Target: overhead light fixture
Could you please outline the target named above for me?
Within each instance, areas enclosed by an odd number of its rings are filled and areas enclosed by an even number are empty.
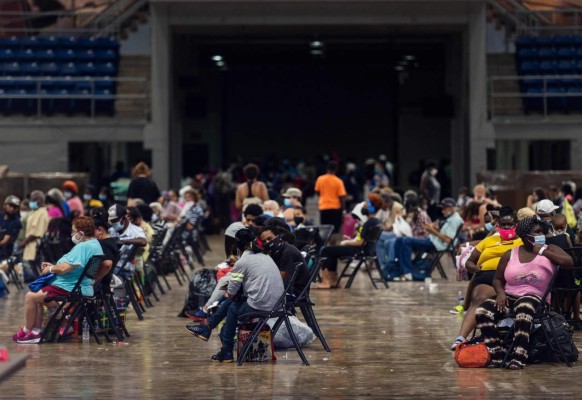
[[[217,62],[217,63],[223,61],[223,57],[220,55],[215,55],[211,57],[212,61]]]
[[[413,61],[417,58],[413,55],[409,54],[410,55],[405,55],[403,58],[404,60]]]
[[[313,40],[315,41],[310,42],[309,46],[311,55],[316,56],[323,56],[324,54],[325,48],[325,44],[321,41],[317,40]]]

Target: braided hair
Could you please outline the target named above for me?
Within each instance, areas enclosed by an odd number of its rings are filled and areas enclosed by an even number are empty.
[[[526,235],[530,234],[536,226],[541,226],[543,234],[547,234],[549,230],[548,224],[541,220],[536,216],[532,217],[526,217],[519,221],[516,229],[516,233],[520,238],[524,239]]]

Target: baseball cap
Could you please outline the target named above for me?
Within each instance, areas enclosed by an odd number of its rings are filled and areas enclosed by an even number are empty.
[[[550,214],[560,207],[556,206],[552,201],[548,199],[543,199],[545,200],[541,200],[537,203],[536,212],[539,213],[546,214]]]
[[[113,223],[118,221],[123,217],[127,216],[127,211],[125,207],[121,205],[117,204],[116,204],[112,206],[111,206],[108,211],[108,221],[109,223]]]
[[[439,205],[439,207],[454,207],[457,205],[455,199],[448,197],[443,199]]]
[[[301,198],[302,196],[302,192],[300,189],[292,187],[290,187],[284,192],[283,197],[289,198],[292,197],[297,197]]]
[[[13,195],[8,195],[10,196],[7,196],[4,202],[4,204],[9,204],[13,206],[18,207],[20,206],[20,199],[17,197]]]

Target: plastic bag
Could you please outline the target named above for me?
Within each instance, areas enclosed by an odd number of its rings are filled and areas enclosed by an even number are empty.
[[[393,224],[393,232],[399,237],[412,237],[412,231],[411,227],[407,221],[403,218],[404,217],[399,216],[395,218],[395,220]]]
[[[305,347],[317,338],[316,337],[311,328],[306,324],[294,316],[290,316],[289,319],[300,346]],[[276,349],[294,348],[293,342],[286,327],[284,322],[278,330],[274,338],[274,344]],[[273,327],[277,321],[277,318],[271,318],[268,322],[269,326]]]

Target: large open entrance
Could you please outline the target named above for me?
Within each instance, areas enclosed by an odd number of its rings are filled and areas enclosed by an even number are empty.
[[[404,188],[415,184],[415,172],[424,159],[436,159],[448,166],[451,158],[451,122],[454,106],[449,74],[452,34],[436,35],[390,34],[343,29],[339,27],[320,30],[279,27],[269,33],[247,30],[244,35],[225,32],[175,32],[173,41],[174,115],[182,152],[182,175],[190,175],[209,166],[219,167],[237,156],[246,161],[271,158],[315,162],[324,154],[337,154],[343,159],[360,163],[383,154],[397,166],[392,183]]]

